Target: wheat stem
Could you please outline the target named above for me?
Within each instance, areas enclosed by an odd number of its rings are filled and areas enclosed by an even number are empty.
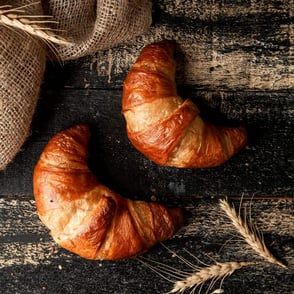
[[[275,258],[266,246],[264,240],[262,233],[261,233],[251,221],[248,225],[247,221],[242,219],[240,215],[240,210],[238,215],[233,206],[225,199],[220,199],[220,208],[224,211],[231,221],[234,226],[241,235],[245,241],[249,244],[252,249],[262,257],[271,263],[276,264],[284,268],[288,268],[286,266]]]
[[[199,293],[200,293],[204,285],[208,281],[210,281],[207,291],[211,290],[214,286],[217,281],[221,280],[220,286],[222,286],[224,279],[235,271],[245,266],[256,264],[256,262],[242,261],[241,262],[233,261],[221,263],[215,261],[214,265],[197,266],[190,263],[186,263],[187,260],[176,254],[176,257],[182,261],[193,271],[187,270],[181,270],[154,260],[142,257],[137,257],[137,260],[153,271],[160,276],[173,284],[173,289],[165,294],[182,293],[189,290],[194,293],[198,287]],[[193,257],[195,255],[190,255]]]
[[[46,20],[42,19],[42,18],[46,17],[47,18],[51,18],[51,16],[21,15],[26,11],[21,10],[28,5],[17,8],[12,8],[12,6],[6,5],[4,6],[0,6],[0,25],[3,25],[7,27],[15,28],[42,39],[47,43],[49,42],[61,45],[69,45],[72,43],[67,40],[61,37],[56,35],[52,29],[47,29],[40,26],[38,24],[56,23],[56,21],[50,20]],[[36,4],[35,2],[31,5]],[[38,20],[40,18],[43,20]],[[32,18],[33,20],[29,19]]]
[[[212,280],[214,283],[221,278],[226,277],[230,275],[235,271],[245,266],[248,266],[256,263],[252,262],[247,262],[231,262],[217,263],[208,267],[204,267],[200,270],[190,275],[183,280],[179,280],[175,282],[173,288],[169,293],[182,293],[187,290],[192,288],[196,289],[199,286],[210,280]]]

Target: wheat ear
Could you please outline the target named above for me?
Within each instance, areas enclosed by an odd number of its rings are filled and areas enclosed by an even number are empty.
[[[47,27],[43,27],[40,25],[46,25],[52,23],[57,23],[53,21],[51,16],[37,15],[24,15],[25,11],[23,9],[28,6],[32,6],[38,3],[33,3],[28,5],[27,5],[16,8],[14,8],[10,5],[6,5],[0,6],[0,25],[4,25],[4,26],[12,28],[21,30],[29,34],[37,37],[43,40],[48,43],[49,42],[61,45],[69,45],[72,43],[67,40],[55,34],[53,29]]]
[[[224,278],[231,275],[235,271],[245,266],[248,266],[256,263],[252,262],[243,262],[231,262],[217,263],[208,267],[204,267],[198,271],[181,280],[175,282],[173,288],[169,293],[182,293],[189,289],[195,289],[199,286],[210,280],[216,281],[220,279],[220,278]]]
[[[166,280],[172,283],[174,288],[170,291],[165,294],[182,293],[188,290],[195,294],[196,289],[200,286],[199,293],[200,293],[204,284],[209,281],[210,281],[207,291],[211,290],[212,288],[218,280],[222,279],[221,284],[222,285],[224,279],[235,271],[245,266],[256,264],[256,262],[243,261],[239,262],[234,261],[221,263],[217,262],[212,265],[208,265],[201,261],[195,256],[191,254],[192,257],[202,264],[202,266],[196,265],[185,258],[174,253],[177,258],[178,258],[191,269],[189,270],[181,270],[154,260],[142,257],[137,257],[137,260]],[[187,250],[186,252],[190,254]]]
[[[231,221],[234,226],[241,235],[246,242],[250,245],[252,249],[262,257],[271,263],[276,264],[284,268],[288,268],[286,266],[275,258],[266,246],[264,240],[262,233],[261,233],[251,221],[249,224],[241,218],[240,213],[238,214],[233,206],[225,199],[220,199],[220,208],[224,211]]]

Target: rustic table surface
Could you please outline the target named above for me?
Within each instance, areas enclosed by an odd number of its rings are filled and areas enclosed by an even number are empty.
[[[83,259],[57,246],[51,238],[48,231],[38,218],[32,190],[32,177],[34,165],[48,140],[57,132],[78,123],[89,123],[92,133],[90,165],[93,171],[102,182],[125,197],[150,201],[155,200],[169,206],[178,206],[185,209],[186,225],[175,237],[154,247],[143,256],[150,261],[154,260],[178,269],[192,269],[177,256],[184,256],[195,265],[204,266],[201,262],[208,264],[231,261],[257,261],[254,265],[240,269],[222,282],[218,281],[213,285],[208,282],[201,289],[203,293],[294,293],[294,205],[293,164],[294,158],[293,143],[294,103],[294,1],[196,1],[161,1],[154,5],[153,23],[149,31],[135,40],[78,60],[61,64],[49,61],[32,127],[31,135],[15,159],[5,170],[0,172],[0,293],[165,293],[172,289],[172,284],[146,266],[137,258],[120,261],[91,261]],[[179,93],[185,98],[189,98],[197,104],[206,119],[219,124],[244,125],[249,131],[248,146],[224,165],[209,169],[180,169],[159,167],[147,159],[132,147],[126,135],[124,118],[121,113],[122,84],[128,70],[144,45],[165,38],[177,40],[177,80]],[[267,262],[253,251],[239,236],[219,207],[219,198],[227,197],[237,206],[247,207],[246,213],[263,233],[265,242],[273,254],[288,267],[284,268]]]

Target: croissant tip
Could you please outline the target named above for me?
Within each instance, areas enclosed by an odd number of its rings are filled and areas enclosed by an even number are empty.
[[[84,135],[86,139],[87,137],[88,139],[91,135],[90,136],[91,131],[90,130],[90,126],[88,124],[84,123],[85,124],[81,124],[75,125],[66,129],[60,132],[63,133],[69,133],[73,134]]]
[[[82,131],[89,130],[89,125],[85,123],[83,124],[79,124],[71,127],[67,130],[74,129],[78,129]]]
[[[163,40],[149,44],[150,45],[145,46],[145,51],[147,47],[148,48],[153,47],[158,47],[164,49],[170,49],[172,51],[174,50],[176,45],[176,41],[171,39],[163,39]]]
[[[75,133],[75,131],[83,133],[85,132],[89,132],[90,130],[90,128],[88,124],[87,123],[83,123],[81,124],[73,125],[66,128],[55,134],[55,135],[59,135],[60,133],[69,132],[70,132],[70,133],[74,131]]]

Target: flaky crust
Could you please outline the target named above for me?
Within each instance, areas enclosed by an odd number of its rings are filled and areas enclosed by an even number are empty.
[[[144,252],[156,243],[164,240],[173,236],[183,222],[182,210],[176,208],[169,209],[157,203],[149,203],[141,201],[133,201],[122,197],[99,182],[89,169],[87,164],[88,156],[87,148],[90,137],[89,127],[85,125],[78,125],[57,134],[51,139],[45,148],[34,170],[34,193],[39,216],[43,223],[51,230],[51,234],[55,241],[63,247],[87,259],[106,259],[111,260],[129,258],[140,254]]]
[[[174,43],[169,41],[164,41],[148,45],[144,48],[124,81],[122,104],[122,112],[126,120],[128,137],[134,146],[147,157],[159,165],[183,168],[200,168],[217,166],[223,163],[245,146],[247,141],[247,134],[245,129],[241,127],[237,128],[221,127],[203,121],[199,115],[199,110],[196,105],[189,100],[184,101],[177,94],[175,79]]]

